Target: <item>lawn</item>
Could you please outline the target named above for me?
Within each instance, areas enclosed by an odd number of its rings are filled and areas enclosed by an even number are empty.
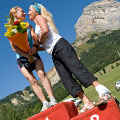
[[[116,67],[108,72],[100,76],[99,74],[98,80],[100,83],[104,85],[110,90],[112,95],[115,96],[120,102],[120,91],[116,91],[115,87],[114,86],[116,82],[120,80],[120,66]],[[98,99],[98,94],[96,92],[94,87],[92,86],[91,86],[87,88],[83,88],[86,94],[90,99],[92,101],[96,102]],[[69,96],[64,99],[66,99],[72,97],[70,96]],[[97,75],[96,76],[97,78]]]

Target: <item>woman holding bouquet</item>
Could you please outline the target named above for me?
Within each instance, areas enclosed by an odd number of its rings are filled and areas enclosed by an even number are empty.
[[[57,104],[55,97],[54,98],[50,82],[46,76],[44,71],[44,67],[41,59],[39,55],[37,54],[39,53],[35,53],[33,56],[34,60],[34,62],[30,55],[26,52],[25,52],[20,49],[10,41],[11,46],[14,52],[15,50],[17,59],[18,68],[19,67],[21,72],[25,78],[29,81],[32,87],[34,92],[41,101],[43,104],[42,110],[40,111],[43,111],[49,108],[49,107],[54,105]],[[9,23],[10,25],[12,21],[13,22],[16,23],[16,21],[24,21],[26,18],[25,19],[26,13],[24,13],[23,9],[17,6],[15,7],[13,7],[10,11],[9,15],[11,20]],[[47,101],[39,85],[38,84],[36,79],[32,72],[34,69],[36,70],[39,77],[49,97],[50,101],[50,102]],[[30,48],[34,46],[32,39],[33,32],[28,28],[27,31],[28,36],[28,40],[30,47]],[[32,28],[31,25],[30,28]]]
[[[30,16],[30,20],[34,21],[35,25],[36,24],[35,28],[36,38],[37,41],[35,46],[31,50],[31,54],[34,54],[35,51],[40,49],[42,49],[37,47],[41,44],[42,44],[44,49],[50,54],[52,55],[52,58],[56,69],[64,85],[69,93],[74,97],[80,97],[84,104],[84,105],[82,108],[81,112],[85,112],[85,111],[94,107],[93,103],[88,99],[80,85],[79,85],[73,77],[72,74],[76,75],[75,76],[85,88],[86,88],[91,85],[93,85],[95,88],[100,98],[100,100],[99,102],[103,100],[107,100],[109,96],[110,92],[105,86],[100,84],[97,80],[97,78],[92,75],[88,70],[81,62],[78,58],[75,51],[69,42],[66,40],[61,36],[58,33],[54,23],[53,22],[51,15],[43,5],[34,3],[35,4],[30,5],[28,15]]]

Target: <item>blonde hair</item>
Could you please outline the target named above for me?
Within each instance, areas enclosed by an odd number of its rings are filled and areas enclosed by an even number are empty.
[[[47,10],[44,6],[40,4],[41,11],[41,15],[48,21],[51,26],[54,32],[55,31],[57,34],[58,32],[58,31],[52,18],[52,14],[48,11]]]
[[[21,8],[17,6],[16,6],[12,8],[9,13],[10,20],[9,23],[14,22],[15,13],[17,13],[18,8]]]

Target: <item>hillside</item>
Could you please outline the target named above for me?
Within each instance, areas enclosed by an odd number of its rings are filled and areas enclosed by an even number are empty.
[[[75,49],[79,58],[84,64],[92,73],[96,73],[100,70],[105,70],[104,73],[100,73],[100,75],[102,75],[107,72],[105,67],[110,64],[120,60],[120,14],[119,16],[120,8],[120,3],[115,0],[102,0],[95,2],[85,7],[83,11],[83,13],[78,20],[75,26],[76,32],[76,39],[72,45]],[[22,91],[18,91],[12,94],[1,100],[0,101],[0,120],[20,120],[28,117],[39,112],[41,108],[41,103],[35,95],[30,85],[23,90]],[[54,67],[51,70],[46,73],[48,78],[51,82],[56,97],[59,103],[62,99],[69,95],[66,91],[62,84],[58,75]],[[106,81],[105,83],[108,87],[109,89],[109,86],[114,87],[110,85]],[[39,85],[43,88],[40,81],[39,79],[38,81]],[[112,80],[116,79],[117,81],[119,78],[118,76],[117,80],[115,76],[112,79]],[[107,81],[109,77],[109,72],[106,78]],[[47,93],[43,90],[47,98]],[[117,62],[115,66],[119,66]],[[113,70],[114,66],[110,68]],[[63,94],[61,94],[61,90]],[[3,113],[7,113],[6,115]],[[110,83],[114,84],[113,82]],[[3,117],[6,116],[6,118]],[[10,116],[12,117],[7,117]]]
[[[22,91],[18,91],[12,94],[1,100],[0,99],[0,104],[7,103],[13,104],[11,105],[13,106],[17,106],[15,107],[20,106],[21,106],[29,102],[36,101],[37,99],[37,98],[34,93],[31,87],[29,86],[27,87],[23,90]],[[48,78],[51,82],[52,87],[53,86],[57,83],[58,83],[60,79],[54,67],[52,69],[46,73]],[[39,79],[38,81],[39,84],[42,88],[42,85]],[[45,93],[44,89],[43,90]]]
[[[75,43],[73,45],[77,53],[81,60],[90,71],[94,73],[104,68],[111,63],[112,63],[120,59],[120,57],[118,53],[120,50],[120,30],[114,30],[107,34],[107,32],[95,34],[91,35],[90,40],[83,44],[79,46],[80,45],[76,45],[76,40]],[[26,118],[35,114],[39,112],[42,106],[41,107],[41,103],[35,95],[32,90],[30,86],[28,86],[22,91],[18,91],[13,94],[10,95],[0,101],[0,105],[2,112],[0,113],[4,119],[0,119],[3,120],[10,120],[7,118],[5,119],[3,113],[6,110],[9,114],[6,115],[12,114],[10,115],[15,114],[15,117],[17,117],[17,119],[13,118],[16,120],[21,120],[21,118]],[[55,68],[52,68],[47,74],[48,78],[54,83],[52,83],[54,92],[58,102],[62,100],[64,98],[69,95],[66,91],[61,82],[56,72]],[[40,84],[41,88],[42,86],[39,80],[38,83]],[[46,92],[44,90],[44,94],[47,96]],[[105,74],[100,72],[100,75]],[[18,110],[21,113],[19,114],[18,115]],[[117,62],[115,66],[119,65],[117,64]],[[113,69],[114,67],[110,68]],[[61,93],[62,90],[62,95]]]
[[[108,31],[103,32],[99,33],[95,33],[91,35],[89,40],[81,45],[77,44],[78,42],[79,41],[75,41],[73,45],[75,49],[76,50],[79,57],[86,67],[93,73],[94,73],[102,69],[109,64],[114,62],[120,59],[119,53],[120,51],[120,30],[116,30],[109,32],[109,34],[108,35]]]

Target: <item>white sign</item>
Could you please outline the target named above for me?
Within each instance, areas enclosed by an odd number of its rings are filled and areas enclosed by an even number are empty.
[[[99,115],[92,115],[90,118],[90,120],[99,120]],[[94,119],[95,118],[97,119]]]

